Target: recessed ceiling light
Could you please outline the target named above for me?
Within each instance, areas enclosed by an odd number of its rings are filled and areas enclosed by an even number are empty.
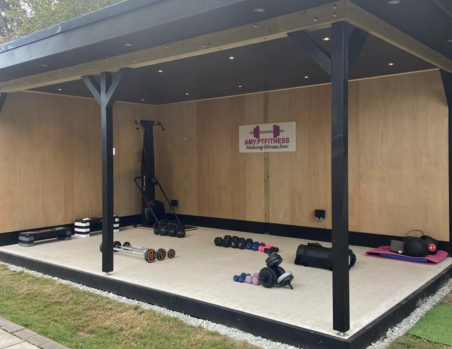
[[[452,39],[449,39],[445,41],[448,43],[452,43]]]
[[[306,79],[307,79],[310,77],[308,76],[303,77]]]
[[[328,41],[331,39],[329,37],[325,37],[324,39],[323,37],[323,41]]]
[[[262,13],[266,11],[265,10],[264,8],[256,8],[254,11],[258,13]]]
[[[187,97],[189,94],[190,93],[186,93]]]
[[[128,47],[132,47],[133,45],[129,43],[125,43],[127,44],[124,44],[124,46]]]
[[[146,101],[144,100],[146,99],[142,99],[142,102]]]
[[[159,73],[163,73],[163,70],[158,70]]]
[[[392,66],[394,65],[394,63],[390,63],[387,65]]]
[[[401,0],[390,0],[388,3],[388,4],[393,5],[395,5],[401,3]]]
[[[58,91],[62,91],[61,87],[60,89],[59,87]]]
[[[39,66],[43,67],[47,67],[49,65],[45,64],[42,64]]]
[[[242,85],[237,86],[240,88],[242,88]]]
[[[234,60],[236,58],[234,56],[230,56],[229,58],[230,60]]]

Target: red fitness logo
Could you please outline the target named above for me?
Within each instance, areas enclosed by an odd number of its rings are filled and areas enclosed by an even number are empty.
[[[263,131],[260,130],[260,126],[256,126],[250,134],[253,134],[254,137],[258,139],[260,138],[261,134],[268,134],[273,133],[273,138],[275,138],[279,137],[282,132],[284,132],[284,130],[281,130],[279,125],[273,125],[273,130]]]

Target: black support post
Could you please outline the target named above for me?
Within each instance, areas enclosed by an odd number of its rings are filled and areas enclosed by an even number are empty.
[[[114,271],[113,254],[114,196],[113,146],[113,108],[119,89],[124,83],[126,77],[130,69],[121,69],[112,82],[112,74],[108,72],[101,73],[100,86],[93,76],[84,76],[83,80],[101,106],[101,123],[102,145],[102,243],[103,247],[102,256],[102,271],[108,273]]]
[[[348,192],[348,74],[349,70],[348,25],[345,21],[332,24],[332,72],[331,76],[332,86],[332,139],[332,225],[333,307],[333,328],[341,333],[347,332],[350,328],[349,269],[349,227]]]
[[[350,25],[345,22],[336,22],[332,26],[331,56],[305,32],[294,32],[287,34],[311,56],[325,71],[331,75],[332,87],[332,170],[331,176],[332,180],[332,233],[333,297],[333,329],[341,333],[346,333],[350,328],[349,264],[349,220],[348,197],[348,87],[349,71],[353,68],[368,37],[368,33],[358,28],[354,28],[350,38],[348,34]]]
[[[1,112],[7,97],[7,93],[0,93],[0,112]]]
[[[452,173],[451,169],[452,163],[452,121],[451,123],[452,115],[452,74],[445,71],[441,70],[441,75],[448,105],[448,165],[449,187],[449,251],[449,255],[452,256],[452,200]]]

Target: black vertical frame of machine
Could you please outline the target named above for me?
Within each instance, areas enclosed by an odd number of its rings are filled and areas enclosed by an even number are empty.
[[[149,203],[150,202],[155,199],[155,185],[150,185],[150,178],[155,177],[155,158],[153,129],[154,125],[154,121],[141,121],[141,124],[145,130],[143,138],[143,144],[142,163],[141,167],[142,179],[142,187],[144,190],[144,195]],[[142,207],[142,221],[143,223],[147,222],[146,217],[146,212],[147,206],[143,198]]]
[[[452,256],[452,204],[451,206],[452,198],[452,173],[451,169],[452,161],[452,124],[451,120],[452,116],[452,74],[441,69],[441,75],[447,101],[448,105],[448,166],[449,188],[449,247],[449,255]]]
[[[332,230],[333,302],[333,329],[345,333],[350,329],[350,305],[349,282],[349,220],[348,197],[348,75],[349,71],[348,26],[347,22],[338,22],[332,24],[332,53],[331,57],[332,67],[331,71],[332,93],[331,143],[332,149],[331,177],[332,183]]]
[[[86,76],[82,77],[84,82],[100,105],[101,109],[102,158],[102,260],[102,271],[108,273],[114,270],[113,246],[114,204],[114,186],[113,155],[113,107],[120,89],[125,81],[130,69],[124,68],[119,71],[113,82],[112,73],[106,72],[101,73],[100,82],[100,87],[94,76]]]
[[[349,71],[353,68],[368,37],[368,33],[358,28],[354,28],[349,38],[349,24],[345,22],[337,22],[332,25],[331,57],[308,33],[301,31],[288,33],[289,37],[305,50],[308,55],[331,76],[332,88],[332,134],[331,138],[332,154],[332,170],[331,174],[332,188],[332,239],[333,245],[332,249],[333,281],[333,329],[345,334],[350,328],[350,304],[349,281],[349,242],[348,187],[348,79]]]

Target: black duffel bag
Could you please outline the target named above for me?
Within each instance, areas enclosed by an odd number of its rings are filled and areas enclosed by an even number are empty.
[[[332,252],[331,248],[327,248],[322,246],[318,243],[308,243],[308,245],[299,245],[296,255],[295,264],[310,267],[332,270],[332,261],[331,256]],[[356,261],[356,256],[351,249],[349,252],[349,268],[351,268],[355,265]]]

